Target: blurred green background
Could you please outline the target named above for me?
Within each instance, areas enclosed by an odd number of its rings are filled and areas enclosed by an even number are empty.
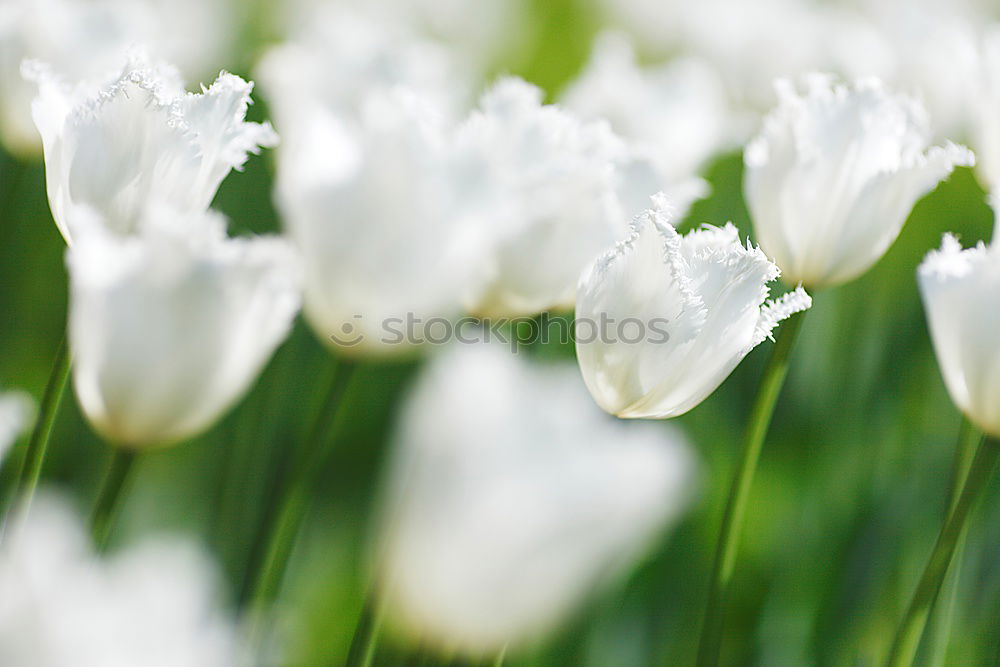
[[[967,245],[991,235],[992,216],[970,171],[962,169],[917,206],[899,241],[875,269],[853,284],[817,294],[803,329],[755,483],[730,607],[724,659],[729,664],[792,665],[867,665],[881,658],[929,552],[945,510],[960,419],[945,392],[930,345],[915,280],[915,267],[946,231],[959,233]],[[245,400],[210,432],[196,440],[143,458],[114,538],[118,542],[163,529],[197,536],[216,557],[235,605],[262,516],[274,506],[273,492],[315,411],[334,363],[301,320]],[[702,406],[679,419],[704,462],[704,491],[691,512],[621,587],[596,601],[543,646],[508,658],[507,665],[640,665],[689,663],[693,660],[718,522],[749,407],[769,345],[761,345]],[[341,662],[367,589],[365,558],[377,478],[398,403],[420,364],[367,365],[346,399],[350,418],[341,434],[292,560],[282,600],[294,664],[317,665]],[[47,211],[43,166],[0,155],[0,382],[40,397],[66,320],[64,245]],[[994,489],[976,515],[962,559],[947,664],[992,664],[1000,649],[1000,492]],[[495,69],[521,75],[554,94],[581,68],[601,21],[581,1],[533,0],[531,29],[521,36],[522,47]],[[89,507],[110,453],[89,430],[69,393],[55,428],[44,477]],[[279,230],[271,199],[272,157],[265,154],[225,181],[214,206],[230,217],[234,233]],[[741,155],[720,156],[706,171],[714,195],[696,205],[685,224],[733,222],[753,236],[741,194]],[[271,37],[266,3],[259,2],[232,70],[249,77],[256,57]],[[572,347],[536,349],[538,357],[572,357]],[[392,665],[404,649],[388,645],[378,662]],[[251,118],[267,119],[266,100],[258,100]],[[923,663],[940,654],[940,646],[924,645]]]

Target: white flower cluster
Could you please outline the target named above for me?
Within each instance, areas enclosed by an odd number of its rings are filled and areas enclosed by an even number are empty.
[[[607,14],[639,41],[644,51],[662,55],[679,53],[703,63],[723,81],[727,106],[737,119],[732,126],[745,133],[753,126],[738,120],[761,112],[773,104],[772,81],[811,71],[832,72],[852,80],[877,77],[895,89],[921,100],[928,109],[935,137],[967,140],[980,158],[982,183],[989,191],[997,188],[996,166],[1000,161],[1000,145],[995,141],[1000,69],[997,65],[997,23],[1000,19],[996,3],[980,0],[853,0],[832,3],[819,0],[708,0],[701,2],[646,0],[603,0]],[[609,99],[626,89],[625,84],[606,88]]]
[[[971,151],[953,144],[929,148],[933,134],[921,104],[865,77],[847,85],[823,74],[804,77],[805,93],[781,79],[778,105],[745,151],[745,191],[759,248],[729,223],[680,234],[674,225],[708,188],[698,175],[714,156],[743,140],[761,79],[802,63],[772,51],[779,41],[814,67],[819,28],[837,21],[809,12],[791,42],[748,28],[787,10],[782,0],[761,3],[653,3],[684,14],[671,40],[701,42],[707,19],[732,11],[732,36],[707,40],[693,57],[654,67],[641,67],[625,37],[604,34],[583,73],[556,104],[545,104],[543,90],[515,77],[500,78],[476,99],[475,74],[484,64],[466,62],[429,35],[457,43],[471,39],[449,26],[474,3],[406,1],[411,23],[357,7],[307,6],[288,40],[265,54],[257,69],[283,140],[276,152],[275,199],[287,238],[227,237],[226,221],[210,208],[223,179],[279,139],[270,124],[246,121],[253,84],[227,72],[196,93],[186,92],[177,69],[133,51],[121,68],[123,33],[170,57],[171,25],[136,31],[153,0],[125,9],[108,0],[83,8],[65,0],[40,3],[75,7],[59,30],[32,32],[35,4],[8,2],[0,16],[0,56],[0,77],[13,59],[37,89],[31,112],[42,140],[50,208],[67,245],[73,382],[83,413],[98,432],[117,446],[137,448],[167,445],[204,432],[245,393],[285,337],[300,307],[319,338],[342,353],[376,358],[414,352],[416,345],[385,344],[378,330],[392,318],[516,317],[575,308],[578,321],[665,322],[662,341],[579,340],[577,370],[536,367],[487,345],[447,351],[430,365],[402,419],[388,485],[380,568],[382,591],[403,628],[429,641],[474,655],[530,640],[565,618],[594,589],[627,569],[688,501],[695,466],[680,434],[651,425],[618,423],[594,406],[619,417],[660,419],[679,416],[703,402],[782,320],[810,307],[809,289],[841,284],[867,271],[892,245],[916,201],[961,165],[973,164]],[[174,623],[189,623],[208,608],[188,589],[122,591],[136,574],[118,561],[97,565],[65,518],[44,520],[0,557],[0,579],[13,587],[0,603],[1,663],[31,664],[51,649],[53,664],[138,664],[100,643],[126,609],[162,593],[179,595]],[[987,249],[959,253],[951,241],[920,273],[935,335],[954,399],[986,429],[1000,429],[990,412],[997,387],[939,348],[960,323],[986,314],[938,309],[938,294],[986,268]],[[975,141],[991,154],[982,164],[985,180],[1000,181],[1000,60],[993,37],[984,41]],[[163,664],[230,664],[231,631],[211,618],[206,625],[176,628],[199,646]],[[65,605],[43,605],[40,619],[22,614],[51,584],[74,591]],[[2,134],[11,145],[30,146],[6,105]],[[138,630],[123,651],[161,641]],[[770,300],[770,284],[781,275],[791,291]],[[109,17],[107,37],[81,24]],[[644,16],[644,0],[628,0],[619,9]],[[845,20],[855,38],[868,38],[864,26]]]

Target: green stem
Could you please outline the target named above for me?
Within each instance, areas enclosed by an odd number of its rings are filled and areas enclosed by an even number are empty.
[[[745,434],[742,456],[731,486],[723,518],[714,560],[709,593],[699,648],[697,665],[704,667],[717,665],[720,656],[725,604],[733,572],[750,491],[762,448],[780,392],[787,374],[790,354],[805,313],[796,313],[780,325],[775,344],[764,371]]]
[[[943,584],[939,597],[943,602],[935,609],[928,654],[930,665],[945,665],[946,657],[957,602],[961,564],[961,559],[965,541],[965,530],[959,537],[954,558],[954,563]],[[950,498],[946,516],[953,511],[959,499],[964,482],[977,449],[983,439],[983,435],[967,419],[963,417],[960,429],[949,495]]]
[[[886,664],[892,667],[912,666],[930,612],[949,567],[970,511],[987,485],[1000,453],[1000,441],[988,437],[979,446],[963,485],[957,502],[945,521],[926,567],[898,630]]]
[[[98,494],[91,516],[90,524],[93,540],[98,551],[105,551],[126,484],[134,467],[137,454],[134,450],[120,447],[115,447],[112,453],[112,458]]]
[[[374,661],[381,633],[383,618],[383,608],[375,601],[374,596],[370,594],[359,618],[350,646],[346,663],[346,667],[371,667]]]
[[[308,508],[308,499],[318,474],[323,469],[336,441],[332,433],[337,425],[344,396],[357,368],[354,363],[343,361],[335,375],[326,399],[311,429],[307,440],[289,474],[284,493],[279,495],[279,510],[266,519],[253,549],[263,554],[250,569],[242,597],[244,601],[249,600],[257,621],[262,620],[262,612],[275,598],[286,568],[297,534]]]
[[[14,493],[15,501],[21,502],[21,511],[26,512],[39,482],[50,438],[67,384],[71,366],[69,348],[65,336],[60,344],[43,396],[36,422],[18,472]]]

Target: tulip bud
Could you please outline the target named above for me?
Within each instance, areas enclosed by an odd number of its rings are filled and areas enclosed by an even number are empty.
[[[966,416],[983,431],[995,437],[1000,437],[1000,348],[997,344],[998,318],[1000,311],[1000,254],[995,246],[981,243],[964,251],[955,236],[946,235],[939,250],[930,252],[918,269],[918,281],[939,366],[949,393],[953,401]]]
[[[661,199],[657,208],[635,218],[628,238],[597,259],[581,277],[577,295],[576,322],[577,355],[584,380],[597,403],[608,412],[624,418],[667,418],[685,413],[710,395],[753,348],[769,337],[778,322],[811,306],[811,299],[800,287],[775,301],[768,301],[768,284],[779,276],[779,270],[758,248],[740,243],[737,230],[731,223],[722,228],[705,226],[682,237],[673,227]]]
[[[616,422],[593,407],[572,367],[534,366],[498,348],[483,345],[452,348],[430,366],[404,410],[387,490],[381,583],[391,617],[405,630],[431,644],[479,657],[538,638],[565,618],[595,590],[630,569],[661,529],[684,509],[692,489],[694,460],[680,433],[657,425]]]
[[[761,134],[746,147],[744,189],[759,245],[779,266],[787,283],[818,287],[840,284],[857,277],[876,263],[894,242],[916,201],[935,188],[957,165],[971,166],[975,158],[968,149],[952,144],[929,148],[927,121],[923,107],[914,100],[888,93],[877,80],[861,80],[851,85],[838,84],[825,75],[813,75],[806,79],[807,91],[800,95],[787,80],[775,84],[781,103],[766,119]]]
[[[73,356],[75,389],[84,414],[99,433],[116,444],[135,448],[172,443],[203,431],[244,394],[279,343],[284,339],[300,303],[292,250],[276,238],[225,239],[222,216],[206,213],[184,222],[177,212],[160,210],[155,217],[142,220],[143,234],[123,238],[108,232],[98,221],[73,220],[82,233],[66,253],[70,277],[69,337]]]

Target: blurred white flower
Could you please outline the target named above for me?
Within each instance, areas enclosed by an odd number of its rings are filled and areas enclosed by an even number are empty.
[[[710,0],[690,4],[691,19],[686,44],[693,52],[714,63],[725,81],[736,104],[756,113],[764,113],[774,102],[773,81],[777,78],[795,77],[810,71],[831,71],[848,78],[883,75],[891,67],[893,55],[883,37],[867,20],[843,7],[832,4],[814,4],[797,0],[759,0],[749,3],[738,0]]]
[[[685,413],[710,395],[752,349],[765,340],[780,321],[811,306],[811,298],[800,288],[770,302],[768,283],[777,278],[780,270],[757,248],[741,244],[737,230],[731,223],[722,228],[707,226],[681,237],[671,224],[668,213],[661,206],[635,218],[628,238],[597,259],[580,280],[576,310],[577,357],[585,382],[596,402],[607,412],[626,418],[667,418]]]
[[[403,629],[433,644],[475,656],[534,640],[564,619],[595,590],[630,569],[663,527],[683,510],[693,488],[695,463],[679,432],[658,425],[617,423],[592,406],[573,367],[531,366],[503,349],[483,344],[449,349],[429,367],[404,411],[387,489],[380,582],[391,615]]]
[[[530,27],[526,14],[530,3],[526,0],[478,0],[472,3],[465,0],[382,0],[388,10],[402,15],[404,20],[446,44],[461,58],[472,63],[477,71],[482,72],[497,64],[499,58],[516,53]]]
[[[39,94],[33,104],[33,116],[44,143],[48,195],[53,215],[67,243],[75,240],[72,219],[99,216],[115,234],[133,234],[150,207],[169,206],[181,217],[202,214],[209,206],[221,182],[232,169],[241,169],[250,154],[278,142],[270,125],[244,122],[253,84],[223,72],[211,87],[198,94],[185,93],[179,76],[171,67],[149,64],[142,56],[134,55],[115,82],[98,91],[85,84],[70,85],[47,66],[35,63],[25,66],[26,73],[38,82]]]
[[[232,23],[229,3],[216,0],[1,0],[0,5],[0,100],[0,138],[8,149],[24,155],[36,154],[42,146],[31,119],[31,101],[35,95],[35,87],[21,78],[20,69],[23,59],[33,59],[48,63],[68,81],[98,85],[114,73],[127,49],[136,43],[148,46],[155,55],[177,63],[188,76],[199,79],[225,63]]]
[[[767,109],[773,101],[771,82],[778,77],[798,76],[801,72],[814,70],[833,71],[852,78],[861,75],[885,75],[893,65],[893,54],[881,33],[861,13],[840,3],[821,3],[799,0],[702,0],[696,3],[674,0],[604,0],[605,7],[642,42],[646,49],[664,55],[680,53],[707,61],[724,81],[731,101],[738,108],[756,113]],[[744,131],[743,125],[737,123],[736,131]]]
[[[1000,250],[992,243],[989,247],[980,242],[976,247],[964,250],[955,237],[946,234],[940,250],[930,252],[918,270],[920,288],[938,362],[951,398],[964,414],[983,431],[995,437],[1000,436],[1000,349],[997,345],[996,333],[1000,328]]]
[[[471,72],[482,74],[498,64],[499,59],[517,52],[517,48],[523,44],[530,27],[526,20],[527,0],[479,0],[473,3],[462,0],[284,0],[276,5],[280,13],[277,18],[287,39],[298,41],[307,33],[358,39],[350,34],[349,27],[353,21],[363,16],[369,25],[362,30],[378,29],[387,38],[396,33],[395,45],[400,46],[399,34],[401,30],[425,43],[435,42],[446,49]],[[354,58],[342,44],[331,43],[327,46],[329,54],[337,50],[349,61]],[[403,55],[402,49],[390,56],[391,48],[385,53],[394,59]]]
[[[428,320],[457,315],[469,265],[476,259],[477,229],[464,222],[463,187],[468,176],[456,167],[448,133],[435,109],[413,94],[399,88],[388,94],[371,93],[358,118],[348,123],[323,106],[305,100],[294,123],[286,124],[286,140],[278,155],[277,200],[287,232],[299,250],[305,273],[305,313],[321,340],[356,354],[406,354]]]
[[[300,109],[303,103],[316,104],[345,121],[351,121],[361,114],[365,101],[374,94],[383,94],[397,87],[413,89],[448,116],[457,116],[465,111],[471,94],[471,80],[466,69],[454,55],[435,42],[421,38],[395,16],[383,16],[373,9],[349,8],[339,3],[311,3],[293,23],[288,42],[269,50],[258,65],[256,75],[261,82],[283,137],[301,121]]]
[[[650,157],[663,179],[663,185],[692,177],[732,138],[725,90],[717,75],[706,62],[693,58],[678,60],[657,67],[639,68],[631,45],[623,34],[608,32],[598,36],[588,65],[562,96],[562,103],[586,119],[606,119],[616,134]],[[645,200],[658,189],[644,192]]]
[[[890,56],[888,67],[881,69],[864,68],[860,73],[881,77],[896,90],[912,95],[921,101],[928,110],[935,138],[967,138],[969,129],[970,113],[970,85],[974,85],[977,34],[979,27],[987,22],[976,3],[953,0],[942,2],[934,0],[859,0],[866,14],[879,31],[889,50]]]
[[[976,79],[971,91],[971,142],[976,152],[978,176],[986,189],[992,192],[1000,192],[1000,23],[988,25],[984,30],[977,55]]]
[[[945,146],[928,148],[928,130],[923,108],[910,98],[889,94],[877,80],[860,80],[850,85],[837,84],[831,77],[816,74],[805,78],[806,92],[800,95],[788,80],[776,83],[780,104],[765,120],[763,130],[746,148],[744,188],[757,239],[765,252],[777,263],[787,281],[813,287],[836,285],[857,277],[877,262],[895,240],[916,201],[935,188],[958,165],[971,166],[975,159],[968,149],[949,143]]]
[[[466,299],[466,307],[477,315],[491,317],[521,316],[572,305],[575,284],[584,266],[616,237],[625,225],[616,189],[618,185],[615,163],[626,148],[605,123],[586,123],[556,106],[542,104],[542,91],[516,78],[502,79],[483,96],[479,108],[460,130],[460,149],[482,165],[484,190],[480,207],[490,233],[491,251],[479,266]]]
[[[178,667],[228,667],[247,663],[236,624],[222,612],[214,569],[208,558],[189,544],[164,538],[150,539],[103,561],[94,555],[81,523],[65,502],[44,494],[33,500],[30,520],[17,522],[19,529],[10,533],[0,546],[0,656],[0,664],[23,667]]]
[[[17,391],[6,391],[0,394],[0,464],[18,437],[29,428],[34,416],[35,410],[34,402],[27,394]]]
[[[299,306],[297,267],[289,245],[276,238],[226,239],[224,220],[215,213],[181,214],[168,209],[147,210],[142,234],[122,237],[106,232],[99,221],[91,221],[67,253],[70,282],[69,336],[73,356],[74,384],[82,410],[98,432],[115,444],[131,447],[161,445],[190,437],[207,428],[244,393],[285,336]]]

